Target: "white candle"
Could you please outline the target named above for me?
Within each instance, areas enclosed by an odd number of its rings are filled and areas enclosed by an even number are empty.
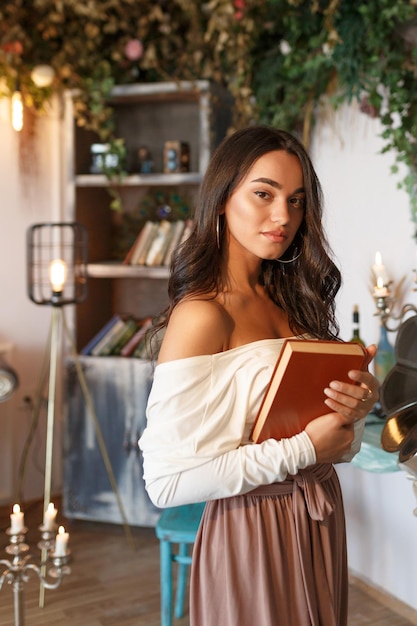
[[[52,502],[51,501],[48,505],[47,509],[44,514],[43,523],[44,530],[51,531],[54,529],[56,516],[57,516],[57,510]]]
[[[385,267],[382,261],[381,253],[377,250],[375,257],[375,262],[372,267],[375,277],[378,281],[378,278],[382,278],[383,285],[384,285],[388,284],[389,280]]]
[[[14,504],[13,508],[13,512],[10,516],[11,524],[11,534],[17,534],[23,530],[24,526],[24,514],[20,511],[20,507],[18,504]]]
[[[374,292],[374,296],[380,298],[389,296],[389,292],[387,287],[383,284],[383,279],[380,275],[377,280],[377,284],[375,287]]]
[[[55,550],[55,556],[65,556],[66,554],[69,537],[69,533],[65,531],[64,527],[60,526],[58,530],[58,534],[56,535]]]

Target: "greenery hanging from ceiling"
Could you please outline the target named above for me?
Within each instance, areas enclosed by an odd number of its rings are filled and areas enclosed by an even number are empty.
[[[114,84],[163,80],[184,80],[207,79],[224,84],[235,97],[234,128],[256,121],[273,124],[297,132],[307,144],[318,108],[324,99],[335,107],[346,101],[357,100],[363,112],[380,119],[385,151],[395,150],[398,164],[405,163],[408,173],[401,183],[410,194],[413,218],[417,224],[417,0],[209,0],[203,3],[190,0],[3,0],[0,7],[0,58],[1,94],[9,96],[17,87],[21,90],[26,108],[39,112],[44,111],[52,95],[67,89],[77,90],[76,117],[78,124],[97,131],[103,141],[115,141],[112,110],[108,103],[108,96]]]

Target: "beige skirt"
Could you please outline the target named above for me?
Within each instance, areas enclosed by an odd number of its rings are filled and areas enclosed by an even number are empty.
[[[348,584],[344,509],[339,482],[333,465],[318,465],[282,482],[259,488],[245,495],[214,501],[207,503],[194,547],[191,574],[190,607],[190,626],[345,626],[347,622],[347,606]]]

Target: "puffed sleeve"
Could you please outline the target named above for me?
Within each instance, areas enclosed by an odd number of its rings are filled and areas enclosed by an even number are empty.
[[[157,365],[147,408],[147,426],[139,441],[144,463],[144,479],[149,496],[156,506],[165,507],[232,496],[245,493],[261,485],[283,480],[286,476],[315,463],[315,450],[306,432],[281,441],[269,440],[259,444],[249,443],[247,436],[249,423],[248,416],[254,416],[270,372],[266,364],[250,373],[245,365],[236,370],[234,364],[213,368],[213,358],[209,355]],[[264,378],[262,385],[258,377]]]

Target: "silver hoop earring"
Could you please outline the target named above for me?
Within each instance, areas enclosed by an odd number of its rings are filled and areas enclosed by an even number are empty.
[[[302,254],[302,250],[292,258],[287,260],[281,259],[282,258],[277,258],[276,261],[283,264],[288,264],[292,263],[298,259],[301,255]]]
[[[294,246],[294,242],[293,240],[292,244],[294,251],[294,255],[293,257],[289,259],[285,259],[277,258],[276,261],[283,264],[289,264],[295,262],[301,255],[303,251],[303,235],[299,236],[299,240]]]
[[[220,216],[218,213],[217,217],[216,228],[216,239],[217,247],[220,251]]]

